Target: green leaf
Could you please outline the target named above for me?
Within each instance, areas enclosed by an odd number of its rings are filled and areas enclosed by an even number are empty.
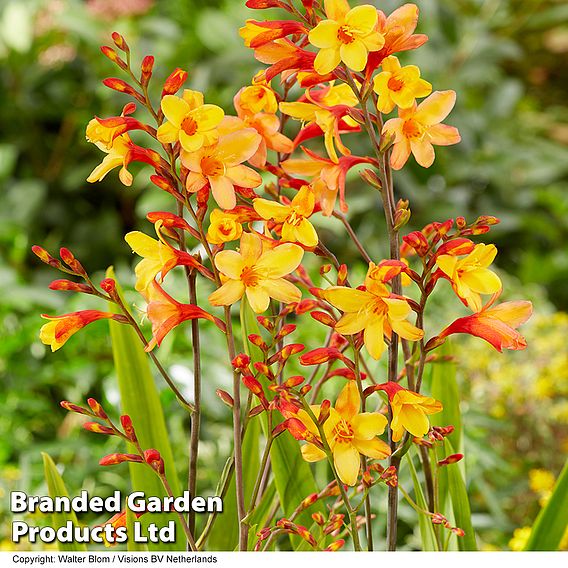
[[[216,520],[207,541],[207,550],[216,551],[234,551],[238,545],[239,534],[238,515],[237,511],[235,478],[233,474],[227,493],[223,502],[223,512],[221,517]],[[249,505],[260,465],[259,442],[261,435],[261,427],[259,418],[254,418],[249,421],[242,446],[243,464],[243,482],[245,490],[245,505]]]
[[[52,499],[56,497],[70,497],[63,480],[56,467],[51,457],[46,453],[42,453],[44,468],[44,472],[49,494]],[[56,530],[66,525],[69,520],[75,526],[80,526],[77,520],[75,513],[72,511],[68,513],[64,512],[51,514],[52,522],[51,526]],[[75,542],[67,543],[58,542],[57,546],[60,551],[77,551],[86,552],[87,548],[84,544]]]
[[[438,551],[433,525],[432,524],[430,518],[423,514],[417,512],[422,545],[422,551]],[[413,482],[416,502],[419,507],[425,510],[429,510],[427,504],[417,472],[410,453],[406,453],[406,457]]]
[[[449,492],[452,504],[456,526],[463,529],[465,533],[465,537],[458,537],[458,546],[460,551],[473,551],[477,550],[476,538],[471,519],[471,513],[468,495],[460,467],[459,462],[442,467],[447,470]],[[447,437],[445,440],[445,448],[447,455],[455,453],[454,449],[450,441]]]
[[[148,356],[144,351],[141,341],[132,327],[109,319],[114,361],[120,395],[122,412],[129,415],[133,422],[138,438],[143,449],[155,448],[159,451],[164,461],[166,475],[174,495],[180,495],[180,488],[161,403],[151,370]],[[137,463],[129,463],[132,491],[144,491],[146,496],[164,497],[166,493],[158,476],[149,468]],[[185,537],[177,515],[170,513],[144,514],[139,520],[144,528],[150,523],[155,523],[159,526],[164,526],[171,520],[176,521],[176,543],[148,543],[149,550],[185,550]],[[114,278],[114,272],[111,266],[107,272],[107,277]],[[119,309],[112,303],[109,308],[116,313]],[[122,292],[116,284],[119,294]]]
[[[557,481],[552,494],[549,500],[537,517],[525,548],[526,551],[553,551],[558,550],[561,541],[568,525],[568,461],[567,461]]]

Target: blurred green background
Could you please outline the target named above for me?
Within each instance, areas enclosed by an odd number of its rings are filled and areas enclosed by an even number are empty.
[[[251,12],[238,0],[1,0],[0,5],[0,248],[0,329],[0,467],[0,539],[2,548],[10,549],[6,495],[12,489],[44,493],[40,451],[48,451],[61,466],[71,493],[83,488],[103,496],[116,488],[127,490],[123,470],[97,467],[99,457],[118,448],[114,441],[85,432],[57,404],[64,398],[79,403],[92,395],[109,405],[119,405],[106,324],[100,321],[53,355],[38,340],[41,313],[62,313],[101,305],[46,289],[57,276],[29,252],[34,243],[53,251],[66,245],[101,279],[107,266],[114,263],[123,284],[132,285],[130,249],[123,240],[124,233],[135,228],[151,230],[144,213],[172,205],[149,182],[150,171],[134,165],[135,185],[125,189],[113,171],[102,183],[91,185],[84,180],[101,159],[100,151],[85,141],[84,128],[91,117],[117,115],[128,99],[102,86],[101,79],[120,73],[98,50],[115,30],[125,35],[132,49],[135,65],[145,54],[155,55],[154,92],[158,96],[163,79],[177,66],[189,70],[188,87],[205,91],[207,100],[232,111],[232,95],[261,68],[236,32],[246,18],[277,17],[276,11]],[[418,64],[435,89],[456,89],[459,101],[447,122],[459,127],[463,140],[459,146],[438,149],[435,165],[426,171],[412,162],[396,178],[397,196],[411,199],[411,228],[461,215],[472,221],[479,214],[497,215],[502,221],[489,236],[499,249],[498,266],[506,288],[505,298],[528,298],[535,302],[536,315],[523,329],[529,343],[528,351],[497,356],[486,343],[456,339],[463,404],[469,486],[481,546],[487,549],[519,548],[553,481],[567,455],[568,389],[568,247],[568,110],[566,106],[568,35],[568,5],[562,0],[422,0],[419,30],[431,40],[417,51],[403,54],[400,59]],[[227,370],[219,363],[223,349],[212,336],[207,353],[208,367],[199,487],[205,496],[213,491],[219,466],[229,452],[227,411],[213,393],[228,382]],[[379,258],[386,252],[379,200],[352,175],[348,187],[351,221],[369,250]],[[191,384],[189,345],[185,329],[164,343],[159,355],[185,389]],[[186,422],[169,392],[162,393],[174,445],[179,448],[181,472],[186,466]],[[354,265],[359,257],[338,228],[322,225],[322,233],[337,256]],[[402,508],[404,546],[413,548],[413,512]],[[308,340],[321,331],[307,317],[300,333]],[[377,6],[388,13],[402,3],[382,0]],[[357,154],[369,151],[358,141],[351,146]],[[89,516],[84,522],[102,522]]]

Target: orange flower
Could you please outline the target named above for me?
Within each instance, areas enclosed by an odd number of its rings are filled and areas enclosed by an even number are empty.
[[[283,277],[296,270],[302,259],[304,249],[294,244],[286,243],[264,252],[261,238],[253,233],[242,233],[240,251],[225,250],[218,253],[215,257],[215,264],[222,276],[224,281],[223,285],[209,296],[210,303],[215,306],[224,306],[233,304],[245,294],[253,310],[257,313],[262,313],[267,309],[271,298],[286,303],[298,302],[301,298],[301,291]]]
[[[307,148],[301,147],[308,158],[291,158],[281,163],[281,167],[286,173],[299,175],[312,178],[311,186],[314,192],[316,201],[320,206],[324,216],[332,216],[338,194],[340,201],[340,208],[342,212],[347,212],[348,208],[345,198],[345,186],[346,176],[349,169],[358,164],[371,162],[369,158],[353,156],[341,156],[336,163],[313,152]]]
[[[165,292],[156,281],[152,281],[151,285],[147,288],[147,296],[148,304],[146,310],[148,318],[152,324],[152,330],[153,336],[151,340],[145,348],[145,351],[151,351],[156,345],[159,346],[167,334],[173,329],[185,321],[199,318],[206,319],[213,322],[223,331],[225,331],[225,326],[223,322],[199,307],[191,304],[183,304],[178,302]]]
[[[411,309],[406,299],[392,294],[382,281],[371,278],[377,267],[371,262],[365,282],[365,290],[354,289],[340,286],[335,286],[321,291],[321,296],[344,313],[335,326],[335,331],[343,335],[350,335],[364,331],[364,343],[370,355],[375,359],[380,358],[385,348],[384,335],[390,338],[393,330],[401,337],[413,341],[419,341],[423,336],[423,331],[413,325],[406,319],[410,313]]]
[[[197,192],[209,182],[214,198],[222,209],[233,209],[236,205],[235,185],[246,188],[258,187],[262,182],[262,178],[258,173],[242,163],[250,158],[257,150],[261,140],[257,131],[251,128],[241,130],[222,136],[215,145],[205,146],[194,152],[181,151],[181,160],[183,164],[189,171],[186,182],[186,187],[189,192]]]
[[[427,415],[440,412],[443,408],[441,403],[433,398],[424,396],[413,391],[405,389],[397,383],[389,381],[380,386],[380,390],[384,390],[388,395],[393,417],[390,426],[392,430],[392,439],[396,442],[400,441],[405,431],[416,437],[421,438],[429,431],[429,422]]]
[[[239,239],[242,233],[242,226],[237,216],[229,212],[225,212],[219,209],[214,209],[210,215],[210,225],[207,231],[207,241],[212,244],[220,244]]]
[[[525,339],[515,330],[532,316],[532,304],[528,301],[510,301],[491,307],[497,296],[496,294],[489,303],[478,312],[458,319],[448,326],[438,335],[437,339],[443,339],[453,334],[460,333],[469,334],[483,339],[492,345],[497,351],[502,352],[503,348],[514,350],[524,350],[527,345]]]
[[[298,242],[308,247],[315,247],[319,242],[318,236],[313,226],[308,219],[313,212],[315,204],[315,199],[313,191],[306,184],[297,193],[289,205],[280,204],[270,200],[259,198],[253,200],[253,204],[254,208],[261,217],[266,220],[272,219],[278,223],[282,223],[282,241]]]
[[[112,313],[95,310],[84,310],[58,316],[50,316],[42,313],[42,318],[52,320],[42,326],[39,337],[43,344],[50,345],[53,352],[62,347],[71,336],[84,327],[89,324],[100,319],[120,319]]]
[[[450,281],[455,292],[465,305],[477,312],[481,310],[482,303],[480,294],[492,294],[501,290],[502,285],[498,276],[487,268],[493,261],[497,253],[495,245],[477,244],[465,258],[459,260],[456,256],[449,254],[443,254],[436,257],[436,262],[445,277]]]
[[[440,123],[450,112],[455,104],[456,96],[455,91],[436,91],[416,107],[416,103],[408,109],[399,109],[398,113],[399,117],[388,120],[385,124],[382,131],[383,135],[394,136],[394,143],[391,156],[391,166],[396,170],[401,169],[408,159],[411,151],[419,165],[427,168],[431,166],[435,157],[433,145],[450,145],[458,143],[461,139],[458,131],[455,127]]]
[[[360,469],[360,453],[373,459],[384,459],[391,454],[389,446],[376,436],[383,433],[388,421],[383,414],[372,412],[360,412],[361,401],[356,381],[348,381],[336,400],[335,408],[330,408],[328,418],[325,422],[323,428],[326,440],[333,454],[334,466],[342,482],[351,486],[356,484]],[[326,454],[314,444],[308,443],[301,448],[303,458],[307,461],[312,462],[319,461],[325,458]],[[316,425],[306,411],[302,409],[297,414],[298,418],[315,438],[321,441],[320,433]],[[315,405],[310,407],[316,418],[320,418],[321,410],[321,405]]]

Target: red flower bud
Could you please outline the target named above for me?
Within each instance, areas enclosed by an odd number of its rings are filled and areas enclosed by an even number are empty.
[[[268,351],[268,347],[266,343],[265,343],[260,335],[256,334],[249,334],[248,337],[249,342],[258,347],[263,351]]]
[[[76,274],[82,276],[86,276],[87,274],[84,268],[80,262],[75,258],[72,252],[68,249],[64,247],[60,249],[60,256],[64,263],[68,265],[71,270]]]
[[[229,408],[233,408],[234,404],[234,400],[232,396],[227,392],[221,389],[218,389],[215,391],[217,395]]]
[[[59,279],[51,282],[48,288],[52,290],[63,291],[71,291],[89,294],[93,294],[94,290],[89,285],[78,283],[76,283],[66,279]]]
[[[257,322],[267,330],[271,333],[274,329],[274,325],[273,323],[268,317],[264,316],[257,316]]]
[[[128,68],[126,63],[117,53],[114,49],[108,46],[101,46],[101,52],[110,60],[124,70]]]
[[[445,255],[449,255],[456,256],[469,254],[473,250],[475,245],[471,240],[464,238],[457,238],[446,242],[440,246],[436,252],[436,256],[447,254]]]
[[[102,81],[104,85],[113,90],[124,93],[128,95],[132,96],[138,100],[143,104],[146,102],[144,96],[138,92],[130,85],[124,81],[120,79],[116,78],[107,78]]]
[[[142,62],[141,67],[141,81],[142,85],[147,86],[150,80],[154,63],[154,56],[145,56]]]
[[[231,363],[234,368],[237,369],[247,369],[251,361],[250,357],[247,355],[243,353],[239,353],[239,354],[235,356]]]
[[[116,291],[116,282],[114,279],[110,278],[105,278],[100,282],[100,286],[103,291],[107,292],[111,297],[115,297],[117,292]]]
[[[324,517],[322,513],[318,512],[311,514],[312,519],[315,523],[321,526],[323,526],[326,522]]]
[[[163,475],[165,470],[164,462],[159,452],[155,449],[149,449],[144,452],[144,458],[145,462],[153,468],[159,475]]]
[[[459,453],[455,454],[452,454],[448,456],[442,460],[438,461],[438,466],[443,466],[456,463],[463,459],[463,454]]]
[[[321,323],[329,327],[334,328],[337,322],[331,315],[326,312],[320,311],[312,311],[310,314],[312,318]]]
[[[60,404],[61,407],[68,411],[73,412],[84,415],[91,416],[92,416],[92,412],[82,407],[72,403],[68,401],[61,401]]]
[[[317,302],[311,299],[304,299],[296,304],[295,312],[298,316],[308,312],[317,306],[318,304]]]
[[[299,360],[301,364],[305,366],[318,365],[335,359],[343,360],[344,358],[343,354],[338,349],[325,347],[321,348],[317,348],[302,355]]]
[[[418,231],[414,231],[403,237],[403,241],[407,246],[411,248],[415,251],[417,255],[422,257],[426,255],[429,249],[429,245],[428,241],[422,232]]]
[[[286,360],[293,355],[297,354],[303,351],[305,347],[303,344],[295,343],[293,344],[289,344],[284,347],[280,352],[281,359]]]
[[[128,45],[125,40],[123,36],[117,32],[113,32],[112,34],[112,38],[116,46],[127,54],[130,50]]]
[[[345,285],[346,282],[348,277],[348,272],[347,265],[343,264],[339,266],[337,277],[337,286],[341,286]]]
[[[292,324],[286,324],[282,326],[282,327],[275,337],[275,340],[278,341],[283,338],[292,333],[296,330],[296,325]]]
[[[293,376],[286,380],[282,385],[283,386],[287,388],[293,388],[297,386],[302,383],[305,379],[305,377],[301,376]]]
[[[345,539],[340,539],[336,541],[335,541],[323,550],[325,551],[334,552],[339,550],[343,547],[345,543]]]
[[[129,415],[122,415],[120,418],[121,424],[125,434],[130,441],[134,443],[137,442],[137,438],[133,424],[131,419]]]
[[[33,245],[31,249],[34,254],[43,262],[47,264],[56,268],[61,269],[62,267],[61,262],[49,254],[44,248],[37,245]]]

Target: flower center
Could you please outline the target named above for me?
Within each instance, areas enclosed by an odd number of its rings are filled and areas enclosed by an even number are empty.
[[[303,221],[304,217],[296,212],[297,211],[292,211],[288,216],[286,220],[287,223],[294,226],[299,226],[302,221]]]
[[[404,81],[402,79],[395,77],[397,76],[392,76],[388,81],[387,85],[389,90],[397,92],[401,90],[404,85]]]
[[[219,227],[219,230],[223,235],[228,236],[232,233],[235,226],[234,222],[230,220],[225,220],[227,221],[223,221]]]
[[[355,40],[355,36],[353,32],[348,25],[342,25],[338,30],[337,37],[340,42],[344,44],[350,44]]]
[[[354,436],[352,425],[343,419],[341,419],[335,427],[334,430],[334,435],[336,443],[350,443]]]
[[[201,161],[201,166],[202,174],[207,177],[212,177],[224,175],[226,170],[223,162],[216,158],[212,156],[205,156]]]
[[[198,129],[198,123],[190,116],[186,116],[183,120],[180,127],[189,137],[195,135]]]
[[[243,283],[246,287],[252,287],[257,286],[260,280],[260,276],[254,266],[250,267],[245,265],[241,272],[240,278]]]
[[[425,130],[423,126],[418,122],[414,120],[410,119],[404,122],[402,129],[404,136],[409,139],[411,138],[415,138],[419,139],[423,137]]]

